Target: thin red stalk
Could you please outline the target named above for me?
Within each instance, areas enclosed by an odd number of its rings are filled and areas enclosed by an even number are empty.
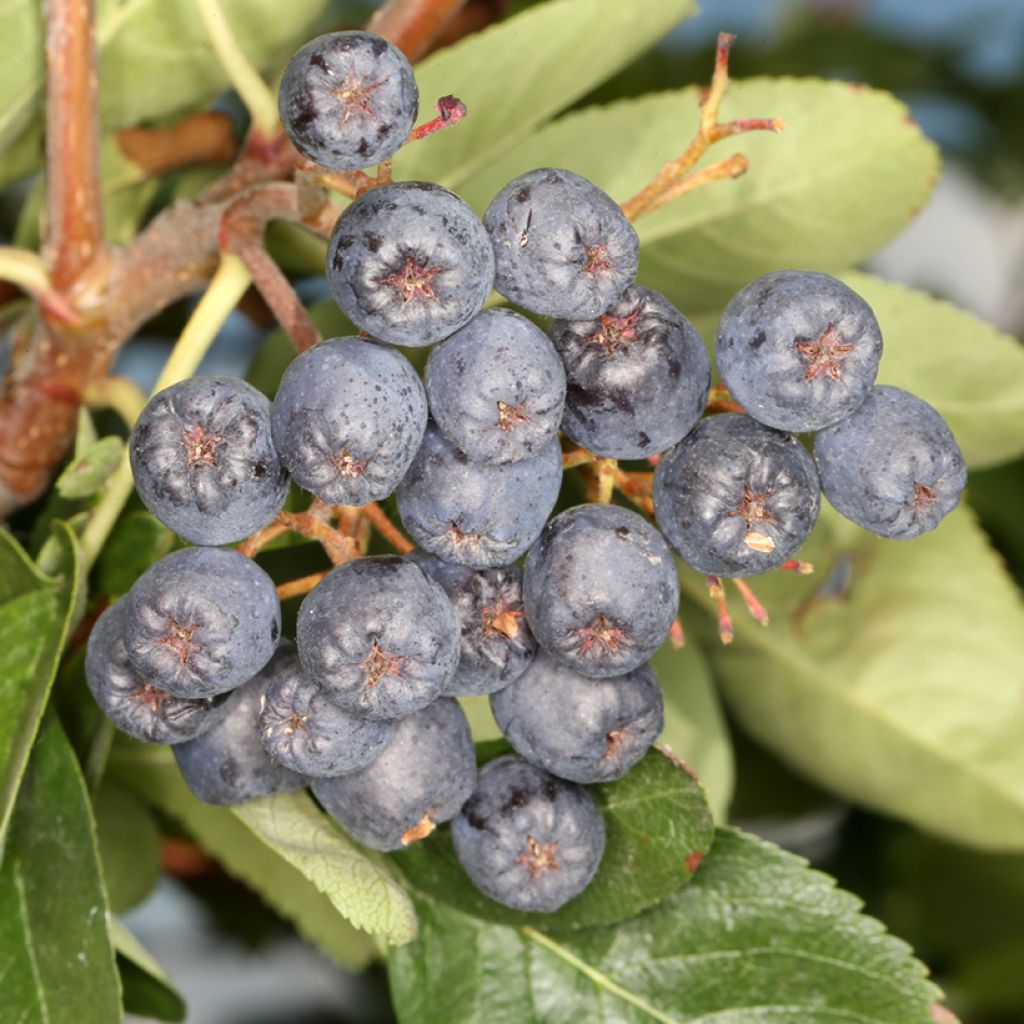
[[[59,291],[66,291],[80,279],[101,254],[104,242],[99,164],[99,137],[96,63],[92,0],[48,0],[45,19],[48,98],[46,108],[46,157],[48,250],[54,287]]]

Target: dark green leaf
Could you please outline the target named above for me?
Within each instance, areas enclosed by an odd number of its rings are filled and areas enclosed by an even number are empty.
[[[908,118],[906,107],[887,93],[839,82],[774,78],[733,82],[723,107],[721,119],[772,116],[784,118],[787,127],[779,134],[759,132],[737,136],[714,145],[704,165],[741,151],[749,160],[749,171],[738,180],[714,182],[636,221],[641,243],[640,282],[661,291],[690,317],[710,308],[718,311],[739,288],[762,273],[787,267],[842,269],[866,257],[901,230],[929,196],[938,172],[938,151]],[[534,166],[565,166],[592,179],[619,201],[624,201],[650,181],[663,163],[684,151],[699,120],[696,87],[571,113],[524,141],[467,183],[462,190],[469,202],[482,209],[508,180]]]
[[[111,1024],[121,1019],[121,1001],[113,951],[107,931],[107,902],[101,878],[88,797],[74,754],[54,715],[44,723],[19,795],[0,879],[0,1020],[37,1024]]]
[[[99,590],[103,593],[115,597],[125,594],[139,577],[149,566],[171,550],[175,540],[174,534],[147,511],[137,510],[122,516],[99,556],[96,567],[96,577]]]
[[[417,889],[480,917],[505,923],[526,924],[561,930],[611,924],[626,919],[651,906],[687,882],[710,847],[715,826],[697,780],[658,751],[652,751],[620,781],[591,787],[604,815],[607,836],[605,853],[596,877],[585,892],[554,914],[529,914],[508,910],[479,893],[457,863],[448,828],[394,856]]]
[[[552,0],[435,53],[416,67],[423,115],[437,98],[453,93],[467,105],[469,115],[459,126],[402,149],[395,158],[396,177],[437,181],[455,190],[504,154],[513,152],[530,140],[539,127],[634,59],[696,10],[694,0],[665,0],[645,6],[641,17],[633,5],[616,0]],[[618,140],[610,147],[607,139],[591,141],[621,156]],[[547,157],[528,167],[552,165]]]
[[[971,469],[997,465],[1024,453],[1024,347],[1019,341],[957,307],[910,288],[863,273],[846,272],[842,279],[871,304],[882,330],[885,345],[878,381],[903,387],[933,405],[948,421]]]
[[[18,790],[49,694],[78,600],[80,585],[77,543],[65,524],[58,523],[55,531],[64,552],[64,576],[60,587],[33,567],[24,552],[6,531],[0,531],[0,678],[0,784],[0,859],[3,855],[4,839]]]
[[[88,446],[66,466],[56,481],[57,492],[63,497],[73,499],[89,497],[101,490],[107,479],[119,463],[124,447],[124,440],[115,436],[107,436]]]
[[[110,922],[110,932],[117,954],[117,964],[121,980],[124,1007],[127,1012],[171,1022],[179,1022],[185,1020],[186,1010],[185,1002],[166,976],[161,967],[130,931],[117,918],[111,917]]]
[[[346,921],[395,943],[407,941],[415,934],[416,923],[411,901],[384,859],[357,846],[302,792],[250,801],[232,808],[214,807],[200,803],[185,786],[169,748],[123,742],[111,754],[110,769],[119,781],[178,820],[227,870],[257,891],[267,903],[344,964],[366,960],[368,944]]]
[[[118,914],[141,902],[154,888],[160,876],[160,831],[150,809],[131,792],[109,779],[105,778],[94,798],[94,808],[99,852],[111,909]]]
[[[808,578],[780,572],[758,578],[753,585],[773,617],[766,629],[747,618],[733,590],[736,641],[725,648],[714,638],[713,610],[701,578],[687,569],[679,577],[696,610],[686,621],[703,627],[716,676],[737,719],[754,737],[792,766],[838,794],[956,840],[991,849],[1024,850],[1024,701],[1021,697],[1020,668],[1024,661],[1024,613],[1019,594],[966,506],[959,507],[935,531],[910,542],[886,541],[867,533],[827,509],[800,556],[816,564],[817,572]]]
[[[734,786],[734,765],[731,739],[705,656],[695,642],[689,642],[683,650],[676,650],[666,643],[650,662],[662,686],[665,705],[665,727],[660,739],[697,774],[716,822],[725,822]]]
[[[583,1021],[749,1024],[925,1024],[938,993],[904,943],[886,934],[878,922],[859,913],[859,901],[799,859],[749,835],[722,828],[694,881],[653,909],[613,928],[597,928],[555,937],[532,927],[513,928],[485,922],[423,897],[417,903],[421,926],[416,942],[390,953],[390,981],[399,1020],[412,1024],[476,1024],[483,1016],[525,1024]]]

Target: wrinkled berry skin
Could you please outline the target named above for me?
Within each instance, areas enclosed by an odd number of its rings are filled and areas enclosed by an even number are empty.
[[[551,337],[566,367],[567,395],[563,429],[573,441],[600,456],[621,459],[641,459],[664,451],[682,439],[696,425],[704,410],[710,385],[711,372],[710,359],[696,328],[658,292],[632,284],[607,312],[596,319],[581,321],[556,321],[550,328]]]
[[[176,744],[194,739],[215,726],[227,711],[228,694],[192,699],[172,695],[148,682],[128,659],[122,638],[122,628],[126,602],[123,598],[104,611],[92,629],[89,639],[85,667],[87,684],[101,710],[123,731],[135,738],[146,742]]]
[[[522,598],[521,571],[517,565],[477,570],[444,561],[432,555],[418,551],[409,556],[422,570],[442,586],[452,604],[461,627],[461,652],[457,670],[445,689],[447,696],[467,696],[495,693],[519,677],[531,662],[537,645],[525,617]]]
[[[767,274],[748,285],[729,302],[720,321],[716,346],[716,366],[732,395],[752,418],[781,430],[800,432],[820,430],[854,413],[874,383],[882,353],[882,334],[869,304],[840,281],[824,273],[791,270]]]
[[[298,613],[297,642],[303,668],[316,682],[324,696],[343,709],[379,719],[403,717],[430,703],[447,687],[459,659],[460,632],[455,613],[442,588],[407,559],[396,556],[371,556],[341,565],[330,572],[305,598]]]
[[[683,561],[703,574],[725,577],[750,577],[777,567],[794,555],[816,523],[820,502],[820,486],[812,457],[792,435],[776,431],[740,414],[721,414],[703,420],[681,443],[662,457],[655,472],[653,497],[657,524]]]
[[[572,507],[552,519],[526,557],[523,579],[524,601],[527,618],[540,646],[560,662],[591,678],[618,676],[640,666],[652,656],[666,638],[678,610],[679,586],[672,554],[661,535],[639,515],[616,505],[588,504]]]
[[[228,696],[223,717],[200,737],[174,746],[173,752],[183,777],[190,790],[203,802],[215,805],[234,805],[253,798],[298,790],[307,785],[304,778],[271,758],[260,741],[260,707],[273,675],[283,660],[294,657],[292,644],[284,642],[266,667]]]
[[[166,555],[140,576],[125,598],[124,643],[130,659],[141,674],[167,691],[183,697],[207,697],[237,688],[262,669],[274,654],[280,635],[280,606],[273,581],[257,564],[234,549],[188,548]]]
[[[483,766],[473,793],[451,825],[456,856],[475,886],[494,901],[519,911],[554,912],[587,887],[598,869],[604,850],[605,830],[602,815],[592,795],[580,785],[560,779],[514,756],[503,756]]]
[[[622,778],[644,755],[664,727],[662,688],[650,666],[645,664],[627,674],[601,679],[586,678],[557,662],[541,651],[520,678],[489,699],[495,720],[516,751],[528,761],[564,779],[583,784],[606,782]]]
[[[426,367],[425,384],[432,417],[443,434],[460,450],[476,461],[501,463],[521,460],[540,451],[557,434],[562,418],[566,389],[565,374],[559,356],[545,334],[530,321],[509,309],[483,310],[458,332],[432,350]]]
[[[309,159],[333,170],[355,170],[374,165],[392,156],[401,146],[415,123],[418,111],[418,90],[410,63],[398,49],[380,36],[358,31],[328,33],[312,40],[294,54],[283,76],[278,99],[282,126],[296,148]]]
[[[283,375],[270,413],[275,446],[296,483],[327,503],[360,506],[387,497],[399,483],[420,446],[427,421],[426,397],[418,375],[406,358],[395,349],[354,337],[325,340],[294,359]]]
[[[327,700],[312,679],[303,672],[298,657],[292,654],[279,663],[263,700],[257,723],[258,735],[266,752],[282,765],[308,777],[328,777],[355,771],[371,763],[392,738],[397,723],[393,720],[376,720],[341,709]]]
[[[814,452],[824,494],[839,513],[878,536],[907,541],[935,528],[957,504],[966,484],[967,472],[959,447],[943,418],[928,403],[901,389],[890,386],[876,386],[853,415],[816,435]]]
[[[243,380],[231,377],[194,377],[168,387],[149,400],[132,431],[129,448],[133,476],[141,500],[158,519],[189,542],[206,546],[237,542],[270,523],[283,506],[288,490],[288,479],[271,440],[270,404],[264,395]]]
[[[382,851],[398,850],[430,833],[436,825],[452,819],[472,792],[477,776],[475,753],[465,715],[455,699],[443,698],[399,721],[395,735],[374,762],[362,770],[333,778],[314,780],[311,789],[326,811],[363,846]]]
[[[616,203],[592,182],[568,170],[540,167],[518,177],[503,188],[489,206],[484,219],[495,253],[495,287],[505,297],[531,312],[574,320],[594,318],[609,309],[635,277],[638,265],[639,242],[635,231]]]
[[[375,337],[401,346],[424,347],[450,335],[468,322],[481,309],[493,286],[493,256],[485,230],[469,206],[453,193],[434,183],[413,181],[378,186],[353,202],[338,220],[328,246],[326,273],[332,296],[351,321]]]
[[[537,455],[513,463],[489,464],[472,461],[449,442],[433,424],[429,424],[419,452],[397,492],[399,513],[406,530],[420,547],[448,561],[476,568],[488,568],[509,564],[521,556],[540,533],[558,497],[562,474],[562,456],[559,442],[553,438]]]

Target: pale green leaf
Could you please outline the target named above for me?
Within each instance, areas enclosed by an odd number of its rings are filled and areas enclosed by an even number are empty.
[[[99,867],[88,796],[75,756],[55,716],[50,716],[42,726],[17,802],[0,879],[0,1021],[24,1024],[114,1024],[122,1018],[119,985],[107,924],[108,910]]]
[[[636,1024],[926,1024],[937,991],[905,944],[887,934],[879,922],[860,913],[860,902],[798,858],[749,835],[721,828],[694,881],[653,909],[619,925],[552,937],[532,927],[518,928],[486,923],[423,897],[416,901],[422,926],[416,942],[391,952],[389,974],[396,1011],[403,1024],[474,1024],[485,1018],[527,1024],[597,1021]]]
[[[203,805],[186,788],[169,748],[120,742],[111,754],[110,768],[120,782],[177,819],[228,870],[259,892],[270,905],[342,962],[367,956],[366,943],[344,921],[395,943],[407,942],[416,932],[416,920],[410,899],[385,859],[354,844],[314,803],[306,791],[255,800],[230,808]]]
[[[64,498],[77,499],[91,496],[101,490],[105,483],[120,461],[125,442],[118,436],[106,436],[88,446],[67,465],[58,478],[55,485],[58,492]]]
[[[0,5],[0,22],[4,26],[0,38],[0,139],[0,153],[4,154],[0,172],[0,177],[6,178],[6,165],[11,159],[10,150],[20,136],[24,136],[36,117],[41,102],[44,65],[42,4],[37,0],[4,0]]]
[[[872,306],[883,332],[884,348],[878,381],[903,387],[933,405],[946,418],[970,466],[977,469],[1006,462],[1024,452],[1024,346],[1018,340],[950,304],[913,289],[863,273],[847,272],[841,278]]]
[[[700,577],[686,569],[680,575],[689,598],[687,622],[705,625],[708,653],[731,710],[745,729],[794,768],[842,796],[960,842],[995,850],[1024,850],[1024,710],[1020,671],[1024,661],[1024,611],[1017,591],[967,507],[959,507],[933,532],[906,543],[875,538],[824,507],[817,529],[799,556],[816,563],[817,573],[807,578],[779,572],[758,578],[753,585],[773,617],[767,629],[748,618],[732,589],[736,642],[725,648],[714,638],[713,610]]]
[[[117,954],[117,962],[121,979],[124,1005],[127,1012],[171,1022],[179,1022],[185,1020],[186,1008],[185,1003],[158,963],[133,934],[114,916],[109,921],[111,938]]]
[[[749,159],[749,171],[739,179],[712,183],[636,221],[641,241],[640,281],[664,293],[689,316],[708,309],[720,309],[736,290],[764,272],[789,267],[840,270],[866,257],[901,230],[928,198],[938,172],[938,152],[909,118],[905,106],[887,93],[845,83],[808,79],[774,78],[732,82],[723,107],[721,118],[781,117],[787,125],[782,133],[753,132],[716,143],[700,166],[742,151]],[[591,179],[621,203],[640,190],[666,161],[681,153],[693,135],[699,118],[696,87],[573,112],[536,133],[464,185],[463,195],[481,209],[509,179],[535,166],[564,166]]]
[[[0,758],[0,859],[4,854],[4,840],[17,793],[46,704],[73,617],[78,607],[81,584],[77,542],[65,524],[57,523],[55,535],[62,551],[63,581],[59,587],[29,563],[24,553],[6,531],[0,531],[0,632]]]
[[[93,799],[98,846],[110,907],[116,913],[123,912],[140,903],[155,887],[161,872],[161,837],[159,828],[151,811],[135,794],[110,779],[104,779]]]
[[[734,763],[731,739],[706,659],[696,642],[688,642],[684,649],[676,650],[666,643],[651,661],[662,688],[665,705],[665,727],[658,742],[665,744],[697,774],[716,822],[725,822],[734,786]]]
[[[395,159],[395,173],[398,178],[433,180],[456,190],[503,154],[515,153],[543,124],[645,51],[697,9],[694,0],[665,0],[645,5],[641,17],[634,5],[616,0],[556,0],[534,6],[518,15],[441,50],[417,65],[416,73],[421,97],[421,120],[434,114],[429,108],[439,97],[453,93],[467,105],[468,115],[459,125],[402,149]],[[609,149],[621,155],[617,140]]]

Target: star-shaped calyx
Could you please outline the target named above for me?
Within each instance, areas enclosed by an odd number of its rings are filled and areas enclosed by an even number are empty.
[[[383,678],[389,675],[401,676],[401,666],[405,659],[404,656],[388,654],[380,648],[375,640],[369,653],[361,663],[360,666],[366,674],[366,685],[371,689]]]
[[[598,613],[589,625],[572,630],[573,641],[577,646],[577,653],[582,656],[587,654],[596,646],[604,652],[613,654],[630,645],[631,641],[626,630],[616,625],[612,619],[602,613]]]
[[[631,342],[637,339],[636,324],[639,314],[639,307],[625,316],[618,316],[608,313],[602,315],[599,320],[600,326],[596,331],[587,336],[587,341],[599,345],[606,355],[610,355]]]
[[[198,647],[193,638],[194,626],[184,626],[172,619],[169,623],[167,634],[158,641],[158,645],[169,648],[175,652],[181,665],[185,665],[193,651]]]
[[[558,841],[545,844],[540,842],[532,836],[527,836],[526,851],[516,859],[515,863],[526,867],[532,880],[547,872],[560,869],[560,865],[556,855]]]
[[[844,344],[836,331],[833,323],[829,323],[823,332],[813,341],[795,340],[795,346],[800,354],[808,361],[803,379],[809,381],[825,375],[835,381],[840,381],[842,374],[842,364],[855,347],[851,344]]]
[[[182,442],[185,449],[187,463],[189,467],[197,465],[217,466],[217,449],[225,443],[222,438],[211,433],[198,423],[182,432]]]
[[[397,291],[403,305],[416,300],[434,300],[436,296],[431,281],[437,275],[444,272],[446,268],[439,266],[427,266],[425,262],[420,262],[412,256],[406,255],[402,269],[384,278],[383,282]]]
[[[344,110],[341,121],[346,122],[358,111],[376,121],[377,114],[369,99],[372,93],[384,85],[386,81],[374,82],[360,81],[354,69],[350,69],[345,84],[334,92],[337,98],[343,102]]]

